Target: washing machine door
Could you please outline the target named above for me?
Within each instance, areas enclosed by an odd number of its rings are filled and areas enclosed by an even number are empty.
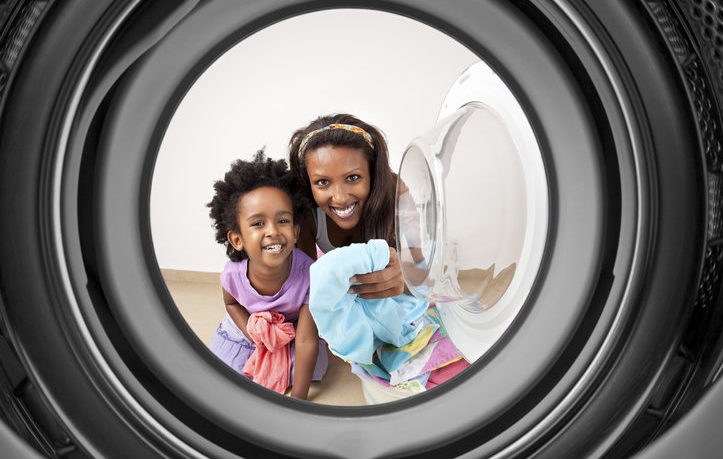
[[[396,202],[397,244],[406,285],[413,294],[436,304],[451,339],[468,361],[475,361],[500,338],[522,308],[537,274],[543,251],[548,219],[548,188],[540,149],[522,108],[510,90],[485,63],[479,62],[462,73],[452,86],[445,99],[435,127],[409,144],[400,163]]]

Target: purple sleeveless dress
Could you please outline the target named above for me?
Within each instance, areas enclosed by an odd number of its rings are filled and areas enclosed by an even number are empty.
[[[264,311],[272,311],[284,314],[286,321],[296,324],[300,307],[309,302],[309,267],[314,261],[299,249],[295,248],[292,253],[292,265],[289,276],[278,293],[272,296],[260,295],[249,282],[247,275],[248,258],[238,262],[228,261],[220,276],[222,287],[241,305],[251,314]],[[255,349],[255,344],[247,339],[227,313],[211,339],[209,347],[214,354],[241,375],[246,362]],[[315,382],[321,380],[327,369],[328,363],[327,344],[320,338],[318,355],[312,378]],[[294,340],[290,346],[292,366],[290,384],[293,384],[295,353]]]

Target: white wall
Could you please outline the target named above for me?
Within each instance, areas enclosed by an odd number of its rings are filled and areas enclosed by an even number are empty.
[[[233,160],[248,157],[264,145],[268,156],[286,159],[288,140],[292,132],[320,115],[336,112],[348,112],[380,128],[387,136],[392,168],[397,171],[402,152],[410,140],[432,128],[449,87],[466,68],[480,59],[451,38],[414,20],[386,13],[364,10],[331,10],[297,17],[274,25],[244,40],[219,58],[197,81],[180,105],[170,124],[159,152],[154,175],[151,198],[151,224],[157,259],[161,268],[214,272],[221,270],[226,260],[223,247],[215,242],[206,204],[212,199],[212,182],[221,178]]]

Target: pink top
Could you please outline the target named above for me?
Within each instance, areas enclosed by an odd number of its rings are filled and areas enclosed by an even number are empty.
[[[238,262],[228,261],[220,276],[222,287],[241,305],[251,314],[266,311],[278,312],[285,316],[286,321],[296,321],[298,317],[298,312],[301,306],[309,303],[309,268],[313,261],[309,256],[296,247],[292,252],[292,265],[289,276],[278,292],[272,296],[265,296],[258,293],[248,279],[247,272],[248,258]]]

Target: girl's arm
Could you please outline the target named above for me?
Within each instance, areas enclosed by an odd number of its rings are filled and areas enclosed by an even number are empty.
[[[318,351],[319,341],[317,328],[311,315],[308,304],[304,304],[300,309],[295,338],[295,358],[294,381],[290,395],[295,398],[307,400],[309,389],[318,355]]]
[[[247,325],[250,315],[246,309],[237,302],[235,298],[224,289],[222,288],[224,304],[229,315],[238,328],[239,328],[247,339],[251,342],[254,342],[249,336],[247,330]]]

